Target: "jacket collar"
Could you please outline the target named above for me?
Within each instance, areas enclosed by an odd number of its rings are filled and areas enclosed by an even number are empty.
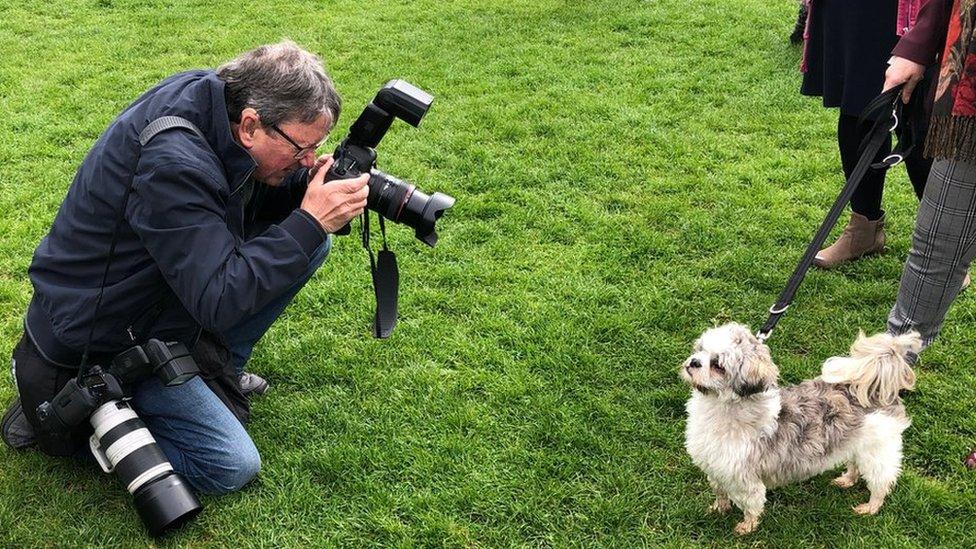
[[[207,135],[208,141],[223,165],[231,193],[237,192],[251,175],[257,165],[248,152],[233,139],[224,93],[224,82],[218,77],[214,71],[208,71],[203,79],[210,89],[211,113],[211,130]]]

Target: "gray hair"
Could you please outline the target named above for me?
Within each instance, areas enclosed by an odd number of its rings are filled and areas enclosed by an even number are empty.
[[[319,57],[303,49],[289,39],[276,44],[263,45],[242,54],[217,68],[217,76],[225,82],[225,99],[230,120],[234,122],[240,121],[241,112],[248,107],[255,109],[261,117],[262,122],[269,124],[279,124],[294,120],[304,123],[312,122],[323,114],[328,115],[330,128],[335,125],[341,111],[341,99],[325,70]]]

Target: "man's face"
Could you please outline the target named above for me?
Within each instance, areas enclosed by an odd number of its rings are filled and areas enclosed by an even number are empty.
[[[246,148],[257,165],[254,174],[255,179],[271,186],[279,186],[290,173],[301,166],[312,168],[316,158],[315,149],[326,138],[331,120],[324,114],[309,123],[290,121],[275,125],[263,124],[254,109],[245,109],[240,122],[235,130],[238,142]]]

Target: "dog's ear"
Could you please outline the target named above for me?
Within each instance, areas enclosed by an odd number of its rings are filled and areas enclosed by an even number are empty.
[[[733,380],[732,385],[733,392],[740,397],[746,397],[765,392],[768,387],[763,381],[760,381],[755,383],[742,380]]]
[[[729,323],[727,326],[729,327],[732,341],[735,346],[740,347],[753,345],[758,343],[748,326],[736,323]]]
[[[746,397],[763,392],[776,385],[778,377],[778,369],[773,362],[768,348],[753,337],[751,333],[747,331],[748,340],[743,342],[739,348],[742,353],[741,367],[732,376],[730,380],[730,387],[734,393],[741,397]]]

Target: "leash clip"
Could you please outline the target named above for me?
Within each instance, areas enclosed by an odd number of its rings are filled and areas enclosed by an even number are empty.
[[[896,153],[892,153],[883,159],[880,164],[890,168],[904,161],[903,155]]]
[[[770,336],[773,330],[772,327],[767,330],[761,329],[756,333],[756,338],[763,344]],[[769,307],[769,311],[770,315],[782,315],[790,306],[790,304],[783,305],[782,307],[777,309],[777,304],[775,303]],[[771,317],[770,321],[766,321],[768,326],[772,320],[772,325],[776,325],[773,317]]]
[[[893,124],[888,131],[890,133],[894,131],[899,125],[898,110],[897,102],[900,99],[896,98],[895,103],[892,107],[892,112]]]

